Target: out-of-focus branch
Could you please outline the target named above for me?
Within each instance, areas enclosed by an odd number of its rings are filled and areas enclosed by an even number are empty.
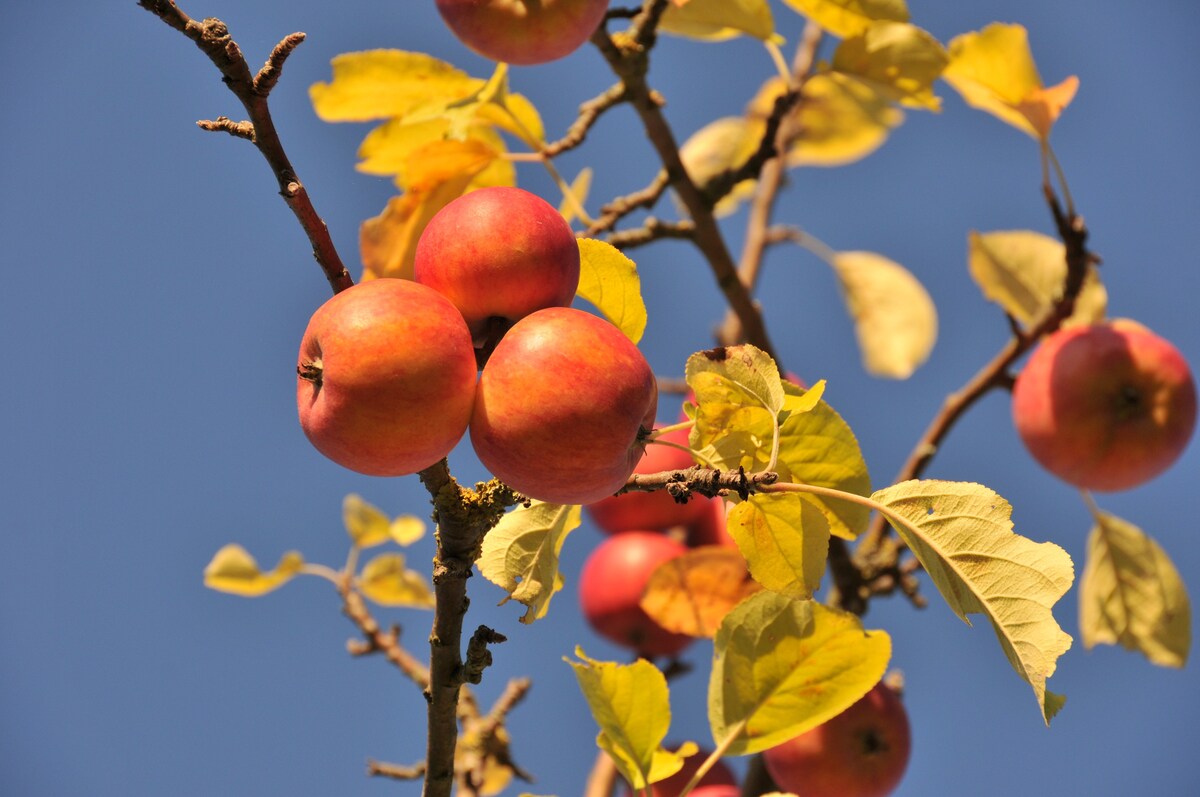
[[[618,83],[601,94],[581,105],[577,119],[568,129],[564,137],[541,148],[541,153],[544,157],[553,158],[582,144],[590,130],[604,112],[627,100],[625,85]]]
[[[297,218],[309,239],[315,258],[336,294],[354,283],[340,259],[326,225],[317,213],[305,188],[291,165],[275,128],[268,104],[268,95],[279,79],[285,59],[304,40],[304,33],[293,33],[286,37],[275,47],[262,68],[256,73],[252,73],[240,48],[233,40],[224,22],[214,18],[196,21],[180,10],[173,0],[139,0],[139,5],[191,39],[222,73],[223,81],[243,105],[249,117],[247,121],[234,122],[226,117],[202,121],[198,125],[207,130],[223,131],[252,141],[267,161],[276,178],[280,193]]]
[[[647,187],[614,200],[602,207],[601,214],[587,230],[584,235],[594,237],[611,229],[623,218],[638,209],[652,207],[662,195],[670,183],[667,173],[663,171],[658,173]]]
[[[614,246],[623,250],[639,247],[663,239],[693,239],[695,231],[694,225],[691,221],[665,222],[653,217],[646,219],[642,227],[616,232],[607,237],[607,241]]]

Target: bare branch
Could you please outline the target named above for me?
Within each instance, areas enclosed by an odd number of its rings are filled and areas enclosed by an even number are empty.
[[[572,124],[563,138],[542,147],[541,154],[549,158],[553,158],[582,144],[590,130],[604,112],[628,99],[624,84],[618,83],[601,94],[580,106],[578,118]]]
[[[664,222],[653,217],[647,218],[643,227],[612,233],[607,237],[607,241],[614,246],[624,250],[639,247],[663,239],[694,239],[695,225],[691,221],[671,222]]]

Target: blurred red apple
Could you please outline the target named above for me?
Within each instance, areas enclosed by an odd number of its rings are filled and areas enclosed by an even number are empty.
[[[736,543],[728,531],[727,524],[727,516],[730,506],[724,499],[719,497],[710,499],[702,498],[697,500],[704,510],[697,518],[687,524],[686,542],[689,547],[696,547],[708,545],[719,545],[737,550]]]
[[[763,760],[768,772],[781,790],[803,797],[884,797],[892,793],[899,784],[905,772],[911,749],[910,729],[907,713],[897,692],[881,682],[848,709],[821,725],[763,753]]]
[[[437,0],[437,8],[454,34],[473,51],[489,59],[520,65],[539,64],[565,57],[586,42],[603,18],[608,6],[608,0]]]
[[[345,289],[324,303],[312,316],[302,339],[297,370],[297,404],[300,423],[307,437],[320,452],[342,466],[366,475],[391,476],[415,473],[445,457],[465,433],[472,410],[477,370],[471,339],[461,315],[450,302],[434,290],[407,280],[377,279]]]
[[[644,452],[643,435],[652,427],[658,402],[655,376],[637,347],[613,324],[592,314],[570,308],[547,308],[519,320],[501,339],[480,375],[470,427],[471,441],[480,460],[498,479],[531,498],[557,504],[587,504],[612,494],[624,484]]]
[[[433,217],[419,238],[414,255],[414,279],[442,293],[460,310],[478,346],[490,335],[496,339],[516,321],[537,310],[554,306],[569,307],[577,290],[580,271],[579,249],[574,234],[558,211],[535,194],[513,187],[492,187],[474,191],[449,203]]]
[[[615,496],[609,496],[587,506],[588,512],[599,529],[609,534],[635,529],[663,530],[697,521],[707,509],[705,497],[694,497],[684,504],[677,503],[664,489],[653,492],[633,492]],[[634,469],[634,473],[647,474],[687,469],[696,464],[688,451],[651,442],[646,448],[645,453]],[[687,447],[688,430],[678,430],[664,435],[659,440]]]
[[[661,564],[683,554],[687,549],[682,543],[655,531],[627,531],[605,539],[587,558],[580,575],[579,590],[582,613],[592,628],[608,639],[649,658],[674,655],[692,643],[692,637],[665,630],[647,615],[639,605],[651,574]]]
[[[1183,453],[1195,426],[1197,410],[1196,388],[1187,362],[1172,344],[1133,321],[1118,320],[1107,323],[1063,329],[1046,338],[1037,348],[1016,380],[1013,392],[1013,419],[1022,440],[1035,459],[1054,475],[1078,487],[1102,491],[1124,490],[1145,483],[1167,469]]]

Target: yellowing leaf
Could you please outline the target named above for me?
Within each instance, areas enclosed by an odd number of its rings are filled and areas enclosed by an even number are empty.
[[[559,207],[559,212],[570,225],[578,216],[577,208],[582,208],[586,206],[586,201],[590,190],[593,174],[593,170],[589,167],[584,167],[570,185],[569,189],[572,198],[565,197]]]
[[[257,597],[278,588],[295,576],[304,565],[303,557],[296,551],[286,553],[273,571],[263,573],[254,558],[240,545],[229,544],[219,550],[204,570],[204,583],[208,588],[245,597]]]
[[[363,548],[379,545],[390,540],[390,519],[381,510],[364,501],[358,494],[350,494],[345,497],[343,504],[343,517],[344,525],[355,546]]]
[[[416,516],[408,515],[403,515],[395,518],[389,526],[389,534],[392,540],[398,544],[406,547],[420,540],[426,532],[425,522]]]
[[[941,44],[925,30],[904,22],[874,21],[865,31],[843,41],[835,51],[831,66],[833,70],[850,75],[866,83],[882,95],[905,106],[940,111],[941,100],[933,94],[932,85],[946,67],[948,56]]]
[[[1044,89],[1029,47],[1027,30],[1022,26],[994,23],[980,31],[962,34],[951,41],[948,48],[950,60],[942,77],[959,93],[967,104],[991,114],[1031,136],[1045,140],[1054,121],[1074,96],[1079,81],[1072,77],[1050,89]]]
[[[423,576],[418,572],[406,567],[404,555],[397,553],[385,553],[377,556],[365,565],[358,579],[359,587],[365,596],[376,603],[386,606],[421,608],[433,608],[435,604],[434,596]]]
[[[330,83],[316,83],[310,89],[310,98],[319,117],[327,122],[358,121],[403,116],[427,103],[463,97],[477,90],[483,83],[447,63],[422,53],[380,49],[376,50],[341,54],[332,59],[332,79]]]
[[[563,581],[558,569],[559,554],[566,536],[581,523],[581,508],[535,502],[529,507],[519,507],[505,515],[485,537],[477,564],[482,575],[508,592],[501,605],[512,598],[527,606],[527,611],[520,619],[522,623],[530,623],[544,616],[553,594],[562,588]]]
[[[657,624],[670,631],[700,637],[713,637],[726,614],[744,598],[760,589],[758,584],[750,580],[745,559],[736,551],[722,546],[705,546],[689,551],[662,564],[651,575],[640,605]]]
[[[981,233],[971,231],[968,241],[968,261],[970,273],[987,298],[999,305],[1025,327],[1030,327],[1042,319],[1062,295],[1067,272],[1064,245],[1056,239],[1033,231],[1016,230]],[[1096,323],[1105,317],[1107,295],[1096,268],[1090,265],[1073,313],[1065,325]]]
[[[647,320],[646,308],[641,294],[640,281],[635,263],[612,245],[597,239],[577,239],[580,253],[580,277],[576,295],[593,305],[635,343],[639,342],[643,334]]]
[[[619,771],[635,789],[643,789],[650,783],[670,776],[682,767],[683,757],[695,750],[694,744],[673,755],[660,746],[670,726],[669,692],[665,677],[651,662],[641,659],[627,665],[588,659],[580,648],[576,648],[577,663],[568,659],[593,716],[600,728],[597,744],[611,755]]]
[[[691,355],[685,365],[685,377],[696,398],[695,425],[689,435],[689,446],[701,454],[702,460],[727,469],[745,468],[749,471],[763,470],[777,458],[772,454],[778,450],[780,413],[784,406],[785,394],[777,365],[766,353],[749,344],[712,349]]]
[[[514,772],[511,764],[510,737],[503,724],[492,725],[485,730],[480,726],[487,723],[466,723],[455,746],[454,765],[456,773],[470,772],[478,797],[492,797],[504,791],[511,782]]]
[[[937,337],[937,312],[932,300],[920,282],[905,268],[889,259],[871,252],[839,252],[830,263],[836,271],[849,312],[854,321],[865,369],[872,375],[904,380],[928,358]]]
[[[1052,614],[1052,606],[1070,587],[1074,578],[1072,561],[1065,551],[1051,543],[1038,544],[1012,532],[1011,505],[990,489],[977,484],[914,479],[876,492],[871,498],[882,505],[881,511],[921,563],[953,611],[969,625],[968,613],[984,614],[990,622],[1010,663],[1020,676],[1031,685],[1047,725],[1065,699],[1046,691],[1046,680],[1055,672],[1057,660],[1070,646],[1072,638],[1060,629]]]
[[[427,173],[418,159],[426,146],[447,139],[450,135],[449,123],[441,118],[415,123],[408,123],[401,120],[390,120],[371,131],[360,146],[358,154],[361,160],[356,168],[366,173],[395,176],[397,186],[404,190],[414,183],[409,171],[415,169],[418,177]],[[471,188],[501,185],[510,186],[515,184],[515,170],[512,162],[499,157],[507,148],[496,130],[484,125],[474,124],[467,129],[465,136],[490,152],[492,161],[472,179]],[[477,165],[474,158],[466,158],[464,162],[465,167],[473,170]]]
[[[772,14],[767,0],[670,0],[658,26],[660,31],[702,40],[724,40],[744,33],[764,41],[776,39]]]
[[[839,72],[828,72],[813,76],[804,83],[796,113],[799,132],[791,143],[787,158],[790,166],[839,166],[859,160],[874,152],[887,138],[891,130],[903,122],[905,114],[869,84]]]
[[[681,160],[693,181],[702,188],[709,182],[724,172],[742,166],[757,150],[765,129],[765,123],[759,120],[739,117],[724,117],[711,122],[692,135],[680,149]],[[739,203],[753,194],[755,180],[743,180],[716,204],[714,211],[718,217],[731,214]]]
[[[864,631],[857,617],[808,600],[794,600],[765,590],[750,597],[727,615],[714,640],[715,652],[708,693],[709,719],[714,742],[721,746],[729,737],[736,737],[728,749],[730,755],[744,755],[759,752],[792,738],[836,716],[865,695],[882,678],[891,655],[891,640],[884,631]]]
[[[1087,560],[1081,577],[1079,592],[1081,637],[1085,648],[1090,649],[1098,644],[1119,644],[1127,649],[1140,652],[1157,665],[1180,668],[1186,664],[1191,640],[1191,617],[1190,602],[1182,579],[1165,551],[1138,527],[1110,514],[1098,512],[1088,542]]]
[[[784,0],[787,4],[819,25],[828,32],[843,39],[861,35],[875,20],[887,20],[906,23],[910,18],[905,0]]]
[[[802,499],[796,493],[753,494],[749,499],[734,506],[727,515],[727,528],[747,562],[755,581],[767,589],[792,598],[810,598],[818,586],[825,569],[830,535],[829,523],[816,504]]]

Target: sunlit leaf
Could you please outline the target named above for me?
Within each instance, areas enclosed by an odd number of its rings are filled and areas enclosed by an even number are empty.
[[[565,197],[559,207],[559,211],[568,224],[574,221],[578,216],[577,208],[582,208],[586,206],[586,201],[590,190],[593,174],[593,170],[589,167],[584,167],[570,185],[569,190],[575,202]]]
[[[1087,559],[1080,581],[1079,593],[1081,638],[1086,649],[1099,644],[1119,644],[1127,649],[1140,652],[1153,663],[1163,666],[1181,668],[1186,664],[1191,642],[1191,608],[1185,586],[1176,568],[1159,544],[1134,525],[1108,513],[1099,512],[1088,540]]]
[[[580,255],[580,276],[577,295],[593,305],[635,343],[639,342],[644,332],[647,321],[647,312],[641,293],[641,286],[636,264],[619,250],[606,242],[595,239],[578,239]]]
[[[727,528],[747,562],[754,580],[765,588],[789,597],[810,598],[818,586],[825,569],[830,535],[829,523],[817,505],[794,494],[753,494],[749,499],[734,506],[727,515]]]
[[[813,21],[830,33],[841,38],[848,38],[861,34],[876,20],[887,20],[906,23],[910,18],[905,0],[784,0],[786,4]]]
[[[714,741],[719,745],[737,734],[728,751],[732,756],[760,752],[792,738],[836,716],[865,695],[882,678],[891,655],[891,640],[884,631],[864,631],[858,617],[809,600],[790,599],[776,593],[764,591],[753,595],[727,615],[714,640],[715,652],[708,693],[709,720]]]
[[[640,606],[660,626],[669,631],[700,637],[713,637],[726,614],[743,599],[762,588],[749,578],[746,561],[737,551],[721,546],[704,546],[689,551],[660,565],[650,577]]]
[[[943,76],[969,105],[989,113],[1035,138],[1046,139],[1054,121],[1073,98],[1079,82],[1073,76],[1049,89],[1044,88],[1029,47],[1027,30],[1021,25],[994,23],[979,31],[963,34],[952,40],[948,47],[950,59]]]
[[[871,252],[838,252],[831,263],[837,274],[848,310],[854,323],[865,369],[874,376],[905,379],[928,358],[937,337],[937,312],[932,300],[922,284],[905,268],[892,260]]]
[[[1034,231],[1014,230],[983,233],[970,231],[968,241],[968,263],[971,274],[987,298],[998,304],[1023,326],[1030,327],[1042,319],[1062,295],[1067,272],[1064,245],[1058,240]],[[1090,265],[1072,315],[1063,325],[1089,324],[1104,320],[1108,296],[1096,268]]]
[[[756,151],[764,133],[765,123],[759,120],[740,117],[724,117],[711,122],[691,136],[680,149],[681,159],[693,182],[702,187],[714,178],[726,171],[742,166]],[[732,213],[739,203],[753,194],[755,180],[743,180],[715,204],[714,213],[719,217]]]
[[[834,52],[831,68],[864,81],[882,95],[905,106],[935,111],[940,111],[941,101],[933,92],[932,85],[945,69],[948,59],[946,51],[936,39],[923,29],[904,22],[876,21],[860,34],[844,40]]]
[[[376,507],[366,502],[358,494],[348,494],[343,501],[343,517],[344,525],[354,545],[363,548],[379,545],[391,539],[390,530],[391,523],[389,517]]]
[[[415,168],[418,177],[424,172],[420,160],[414,160],[426,146],[446,139],[450,136],[449,125],[445,120],[435,119],[417,123],[408,123],[401,120],[390,120],[371,131],[360,146],[358,154],[361,160],[356,168],[367,173],[394,176],[397,186],[403,190],[409,188],[413,181],[410,171]],[[500,185],[510,186],[515,184],[515,170],[512,162],[499,156],[507,151],[503,140],[494,129],[486,125],[474,124],[467,129],[467,139],[474,141],[494,154],[490,163],[473,177],[470,186],[476,188]],[[464,165],[473,170],[476,164],[474,159],[467,159]]]
[[[255,560],[241,545],[229,544],[220,549],[204,570],[204,583],[208,588],[245,597],[257,597],[278,588],[295,576],[304,565],[302,556],[293,550],[284,555],[273,571],[263,573]]]
[[[676,753],[667,752],[661,745],[669,729],[671,715],[667,682],[661,671],[648,661],[641,659],[626,665],[589,659],[578,646],[575,652],[580,661],[567,660],[575,672],[580,688],[599,727],[598,746],[610,754],[619,771],[635,789],[645,788],[648,784],[670,776],[682,767],[684,757],[696,750],[692,744]]]
[[[799,132],[791,144],[787,157],[790,166],[839,166],[862,159],[882,145],[892,129],[903,123],[904,113],[869,84],[839,72],[828,72],[812,76],[804,83],[795,115]]]
[[[483,83],[449,64],[422,53],[380,49],[370,51],[345,53],[332,58],[332,82],[314,84],[310,89],[310,97],[317,115],[325,121],[360,121],[403,116],[428,103],[463,97],[477,90]]]
[[[1070,587],[1074,577],[1072,561],[1063,549],[1052,543],[1036,543],[1013,532],[1010,503],[991,490],[979,484],[912,480],[880,490],[871,497],[886,507],[885,516],[919,560],[955,614],[969,624],[968,614],[983,614],[989,620],[1011,665],[1032,688],[1047,725],[1064,701],[1061,696],[1046,692],[1046,681],[1055,671],[1058,658],[1071,646],[1071,637],[1062,631],[1052,615],[1052,607]]]
[[[358,578],[359,587],[367,598],[381,605],[397,607],[433,608],[435,604],[434,596],[422,574],[406,567],[405,558],[402,554],[391,552],[378,555],[364,566]]]
[[[768,0],[671,0],[664,11],[658,29],[664,32],[704,40],[722,40],[745,34],[765,41],[775,39],[774,23]]]
[[[392,540],[402,546],[409,546],[422,538],[426,531],[426,523],[416,516],[408,515],[402,515],[395,518],[389,526],[389,534]]]
[[[528,608],[520,619],[522,623],[530,623],[544,616],[553,594],[562,588],[563,580],[558,570],[559,555],[566,536],[581,524],[581,508],[535,502],[529,507],[521,506],[509,512],[485,537],[477,564],[482,575],[508,592],[501,605],[513,598]]]

